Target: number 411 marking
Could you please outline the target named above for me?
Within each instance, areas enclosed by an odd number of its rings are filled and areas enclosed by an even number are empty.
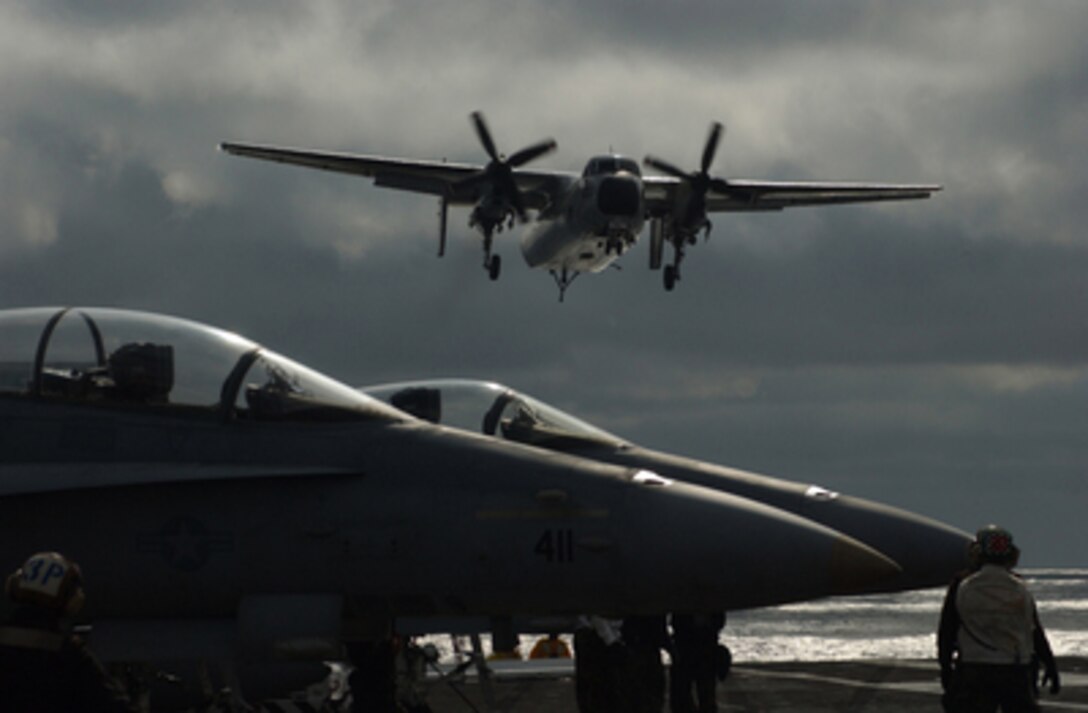
[[[573,530],[569,529],[548,529],[541,535],[534,548],[534,553],[545,558],[547,562],[573,563],[574,555]]]

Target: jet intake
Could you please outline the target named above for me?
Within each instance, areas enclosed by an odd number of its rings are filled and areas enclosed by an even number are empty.
[[[598,209],[605,215],[637,215],[640,211],[641,198],[639,182],[629,177],[614,176],[605,178],[600,183],[597,194]]]

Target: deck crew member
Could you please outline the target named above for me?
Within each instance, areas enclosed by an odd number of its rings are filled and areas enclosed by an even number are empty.
[[[554,633],[550,633],[548,636],[540,638],[534,645],[529,654],[529,659],[533,660],[542,659],[554,659],[563,658],[567,659],[571,658],[571,652],[569,646]]]
[[[579,713],[626,713],[622,693],[625,658],[625,652],[618,621],[598,616],[579,617],[574,636],[575,689]]]
[[[938,645],[945,696],[942,701],[947,711],[990,712],[1000,709],[1006,713],[1033,712],[1039,710],[1034,693],[1034,661],[1038,647],[1052,693],[1061,689],[1057,668],[1040,625],[1034,600],[1022,579],[1011,571],[1020,557],[1010,532],[993,525],[979,529],[971,548],[978,570],[951,584],[942,612]],[[953,627],[955,631],[954,644],[948,640]]]
[[[17,607],[0,628],[0,710],[42,713],[80,711],[90,713],[135,713],[136,709],[115,680],[107,673],[81,640],[62,628],[61,621],[78,613],[84,602],[81,572],[76,564],[57,552],[43,552],[32,556],[6,580],[5,593]]]
[[[625,619],[622,626],[622,637],[627,650],[628,710],[634,713],[661,713],[665,703],[666,678],[661,656],[662,649],[671,650],[671,641],[668,635],[665,616],[632,616]]]
[[[725,676],[720,664],[722,651],[719,646],[719,634],[725,623],[724,613],[708,614],[673,614],[672,616],[673,642],[673,661],[670,671],[670,708],[673,713],[713,713],[717,712],[716,689],[717,680]]]

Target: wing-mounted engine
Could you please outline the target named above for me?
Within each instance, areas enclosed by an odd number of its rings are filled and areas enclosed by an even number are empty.
[[[712,190],[716,193],[738,198],[749,199],[747,191],[733,186],[724,179],[710,176],[708,172],[716,153],[723,129],[719,122],[713,122],[705,144],[699,170],[687,172],[664,160],[648,155],[644,159],[644,163],[680,180],[673,207],[669,213],[653,221],[652,227],[658,231],[658,245],[666,241],[674,246],[674,262],[665,267],[664,278],[665,289],[671,291],[679,277],[679,267],[684,255],[685,246],[694,244],[700,231],[708,238],[712,225],[707,214],[707,194]],[[651,266],[655,269],[660,266],[661,256],[659,246],[655,255],[651,254]]]
[[[514,177],[514,169],[556,149],[557,143],[552,139],[546,139],[524,148],[507,157],[498,152],[482,113],[474,112],[471,118],[480,141],[491,160],[479,171],[461,180],[453,186],[453,191],[457,193],[472,189],[479,191],[479,197],[470,215],[469,225],[478,229],[484,237],[484,266],[493,281],[498,278],[501,263],[499,255],[491,255],[492,236],[495,232],[513,226],[515,219],[525,223],[528,219],[524,197]],[[443,228],[444,224],[445,201],[443,207]]]

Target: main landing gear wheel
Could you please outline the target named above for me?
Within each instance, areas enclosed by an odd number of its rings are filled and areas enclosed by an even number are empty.
[[[489,259],[487,266],[488,273],[491,280],[497,280],[499,276],[501,268],[501,259],[499,255],[494,255]]]
[[[664,267],[664,286],[666,291],[672,291],[679,276],[677,268],[671,264]]]

